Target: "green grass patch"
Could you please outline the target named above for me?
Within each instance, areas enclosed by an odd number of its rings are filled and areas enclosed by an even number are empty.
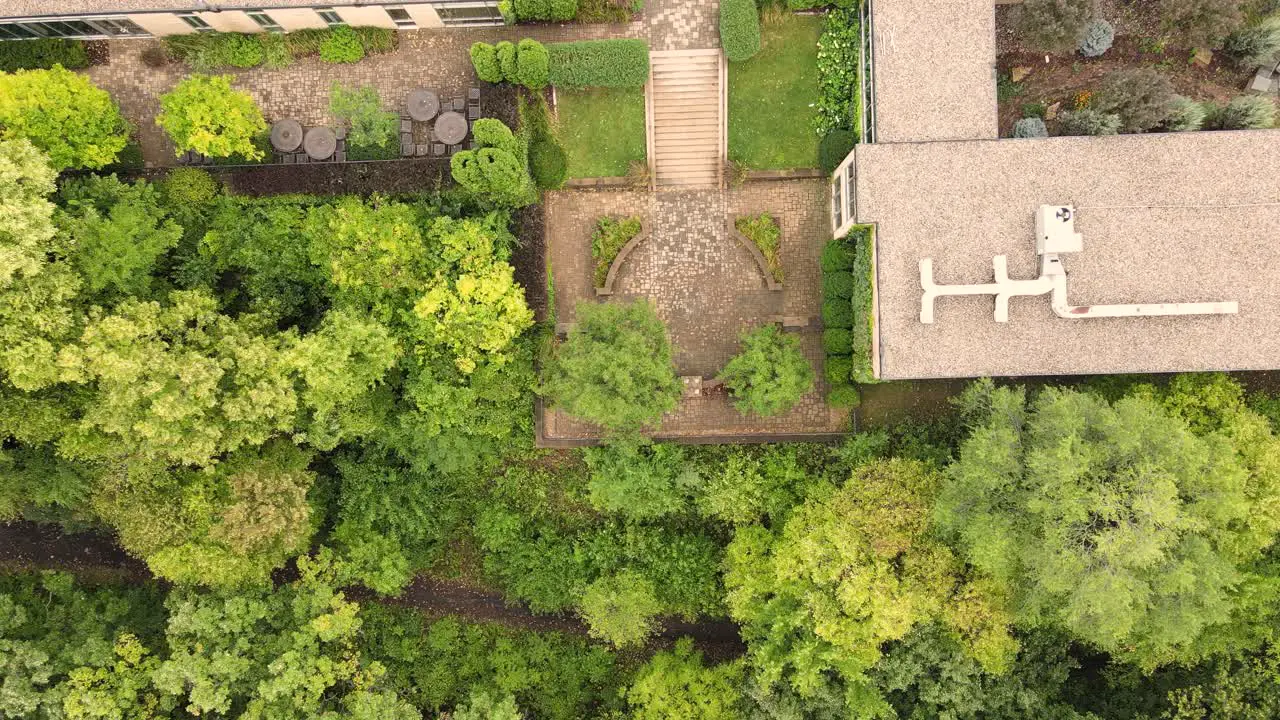
[[[557,88],[558,136],[568,155],[568,175],[572,178],[627,176],[632,162],[645,160],[646,154],[645,117],[645,102],[643,88],[595,88],[571,90]]]
[[[767,213],[737,219],[735,223],[737,230],[756,245],[765,259],[770,273],[777,282],[783,282],[783,272],[780,256],[780,228],[775,219]]]
[[[609,269],[621,249],[641,231],[642,227],[639,217],[634,216],[624,219],[602,217],[597,222],[597,228],[592,240],[592,254],[595,261],[594,283],[596,288],[603,288],[607,280]]]
[[[822,17],[785,14],[768,19],[762,29],[761,51],[750,60],[729,64],[728,114],[729,152],[731,159],[754,169],[780,169],[817,167],[818,137],[813,128],[820,96],[817,66],[817,43],[822,31]]]

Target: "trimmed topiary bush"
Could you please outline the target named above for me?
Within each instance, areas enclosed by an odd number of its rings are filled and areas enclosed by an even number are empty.
[[[577,0],[514,0],[513,7],[517,19],[522,22],[529,21],[566,21],[574,19],[577,11]]]
[[[719,29],[722,45],[727,59],[732,62],[744,61],[752,57],[760,50],[761,40],[759,13],[754,0],[721,0]]]
[[[849,355],[852,351],[852,337],[850,329],[840,328],[830,328],[823,331],[823,341],[824,351],[830,355]]]
[[[856,133],[850,130],[842,129],[835,129],[826,133],[820,141],[818,149],[819,165],[827,174],[834,172],[854,148],[858,138]]]
[[[516,47],[511,41],[500,41],[496,46],[496,57],[503,81],[512,83],[516,82]]]
[[[321,60],[328,63],[342,64],[359,62],[365,55],[365,49],[360,37],[355,30],[347,26],[340,26],[332,29],[328,37],[320,44],[319,55]]]
[[[1204,125],[1207,113],[1203,105],[1187,97],[1179,95],[1174,100],[1171,113],[1164,123],[1162,128],[1171,132],[1183,132],[1200,130]]]
[[[841,271],[823,273],[823,299],[840,299],[852,297],[854,284],[853,275],[849,272]]]
[[[552,85],[571,88],[600,87],[618,87],[639,88],[647,84],[649,72],[649,49],[646,41],[638,39],[613,39],[554,44],[547,46],[549,57],[549,80]]]
[[[476,42],[471,46],[469,54],[478,79],[485,82],[494,83],[500,83],[503,79],[496,52],[495,46],[482,42]]]
[[[851,409],[859,406],[861,401],[859,389],[852,385],[842,385],[833,387],[827,396],[826,402],[831,407],[842,409]]]
[[[1092,21],[1085,28],[1078,45],[1078,50],[1083,56],[1092,58],[1101,56],[1112,47],[1115,37],[1115,31],[1113,25],[1104,19],[1099,18]]]
[[[536,40],[526,38],[519,41],[517,48],[515,75],[515,82],[531,90],[540,90],[546,87],[549,81],[549,54],[545,46]]]
[[[731,359],[719,376],[734,397],[735,407],[741,412],[767,417],[774,416],[789,411],[815,384],[815,374],[801,349],[798,336],[784,334],[777,325],[770,324],[745,334],[741,337],[742,351]]]
[[[834,299],[825,301],[822,306],[822,319],[825,328],[851,328],[853,324],[853,307],[847,299]]]
[[[1014,125],[1013,134],[1013,138],[1044,138],[1049,136],[1048,130],[1043,119],[1035,117],[1029,117],[1018,120]]]
[[[820,261],[821,269],[826,273],[844,270],[850,270],[853,266],[853,250],[846,241],[840,239],[836,239],[827,242],[823,249]]]
[[[852,381],[852,373],[853,365],[852,361],[849,357],[841,356],[827,356],[825,362],[825,375],[829,383],[836,386],[849,385]]]
[[[487,201],[508,207],[523,207],[536,201],[537,195],[528,167],[527,148],[524,141],[498,119],[485,118],[476,121],[473,127],[473,136],[477,148],[456,153],[451,159],[451,174],[459,185]]]
[[[1244,95],[1235,98],[1228,103],[1214,110],[1209,119],[1209,124],[1213,129],[1228,130],[1263,129],[1274,127],[1276,110],[1275,102],[1269,96],[1251,95]]]
[[[562,187],[567,179],[567,154],[563,147],[553,140],[545,138],[539,138],[531,143],[529,156],[531,173],[539,188],[544,189],[557,189]]]
[[[1091,136],[1114,135],[1118,133],[1121,125],[1121,120],[1118,115],[1104,113],[1088,108],[1078,110],[1062,112],[1058,117],[1060,135],[1075,136]]]

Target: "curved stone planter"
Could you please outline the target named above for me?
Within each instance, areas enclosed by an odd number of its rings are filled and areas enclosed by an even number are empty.
[[[733,215],[727,221],[727,232],[739,242],[751,255],[765,281],[767,289],[771,291],[783,291],[783,283],[776,280],[768,266],[768,262],[754,242],[739,231],[736,226],[737,220],[755,216],[753,215]],[[780,220],[775,217],[779,230],[779,249],[781,249],[782,226]]]
[[[618,253],[610,265],[604,286],[595,288],[595,292],[598,297],[610,296],[615,293],[614,286],[619,272],[628,257],[636,247],[649,237],[650,232],[648,222],[641,217],[641,229]]]

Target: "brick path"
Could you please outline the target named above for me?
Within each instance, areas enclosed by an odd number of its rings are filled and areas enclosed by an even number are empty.
[[[676,50],[716,48],[720,47],[719,32],[719,0],[646,0],[645,25],[652,50]]]
[[[773,315],[810,316],[812,325],[800,335],[805,353],[821,378],[823,359],[818,315],[821,303],[818,258],[829,233],[826,217],[826,184],[819,179],[750,183],[736,190],[645,193],[630,191],[565,191],[547,194],[546,237],[555,286],[557,322],[573,322],[576,303],[594,300],[590,246],[595,220],[602,215],[642,215],[649,224],[652,236],[635,250],[619,273],[616,289],[619,300],[647,297],[655,303],[675,346],[679,374],[714,377],[737,351],[740,332],[768,322]],[[734,409],[726,393],[689,400],[663,420],[659,437],[694,438],[840,432],[846,427],[847,413],[833,412],[822,403],[827,387],[823,382],[788,414],[766,419],[743,416]],[[726,232],[726,220],[734,214],[758,213],[767,210],[781,220],[784,291],[770,292],[750,254]],[[598,437],[598,430],[552,411],[544,414],[544,435],[550,440],[576,440]]]
[[[475,41],[493,42],[531,37],[546,42],[554,42],[615,37],[644,37],[647,29],[640,22],[620,25],[550,25],[465,29],[402,31],[396,52],[372,56],[352,65],[325,64],[316,57],[301,58],[288,68],[273,70],[262,68],[220,71],[234,76],[233,85],[252,94],[269,122],[292,116],[307,126],[333,123],[328,110],[330,89],[335,80],[351,87],[371,85],[377,88],[385,108],[400,111],[411,88],[427,86],[452,97],[477,84],[468,54],[469,46]],[[85,72],[120,104],[123,114],[137,128],[144,159],[151,166],[173,165],[176,157],[167,136],[153,122],[159,110],[159,98],[190,73],[187,67],[179,62],[162,68],[149,68],[139,59],[143,50],[159,42],[154,40],[119,40],[110,42],[111,61],[106,65],[89,68]]]

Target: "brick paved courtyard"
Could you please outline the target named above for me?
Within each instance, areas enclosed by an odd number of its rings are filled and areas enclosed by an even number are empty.
[[[369,56],[354,65],[325,64],[314,56],[297,59],[290,67],[274,70],[263,68],[218,71],[233,76],[233,85],[251,93],[269,123],[290,116],[307,126],[330,125],[334,122],[329,112],[330,88],[335,81],[351,87],[370,85],[377,88],[384,107],[401,113],[409,90],[429,86],[445,96],[463,95],[470,86],[484,86],[475,79],[468,52],[470,44],[531,37],[547,43],[613,37],[644,37],[647,29],[641,22],[618,25],[548,25],[463,29],[443,29],[400,32],[398,49],[389,53]],[[175,63],[159,68],[149,67],[140,60],[143,51],[158,44],[157,40],[111,40],[109,63],[83,71],[98,85],[110,93],[128,120],[136,127],[144,159],[151,166],[175,165],[175,154],[169,138],[153,122],[159,111],[159,97],[191,73],[185,64]]]
[[[652,299],[672,338],[678,374],[713,378],[737,351],[739,333],[787,315],[806,318],[810,325],[798,332],[805,352],[820,378],[823,370],[820,322],[820,251],[829,234],[826,216],[827,188],[822,180],[788,180],[750,183],[739,189],[648,193],[633,191],[578,190],[549,193],[546,202],[546,243],[555,286],[557,323],[572,323],[578,302],[595,302],[590,245],[596,220],[603,215],[642,216],[650,227],[650,237],[636,248],[620,271],[615,288],[617,300]],[[823,382],[788,413],[774,418],[747,417],[737,412],[724,392],[684,401],[679,409],[665,417],[657,436],[676,438],[716,438],[838,433],[846,429],[848,413],[829,410],[823,401],[827,387]],[[784,290],[767,291],[763,275],[749,253],[727,231],[726,221],[734,215],[768,211],[781,221]],[[598,437],[598,430],[553,411],[544,413],[543,435],[550,442],[574,442]]]

